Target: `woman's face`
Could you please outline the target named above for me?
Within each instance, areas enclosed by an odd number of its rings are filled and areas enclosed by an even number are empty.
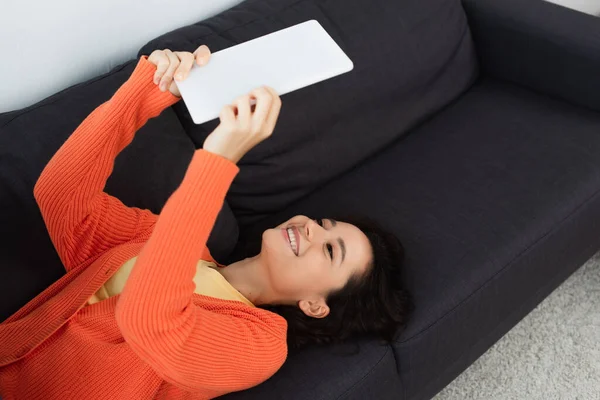
[[[296,216],[275,228],[266,230],[262,236],[261,258],[266,268],[271,291],[281,300],[281,304],[297,304],[307,315],[318,318],[324,317],[330,312],[325,300],[328,293],[334,290],[341,289],[352,275],[357,274],[363,276],[372,258],[372,250],[369,240],[362,231],[353,225],[329,219],[315,221],[305,216]]]

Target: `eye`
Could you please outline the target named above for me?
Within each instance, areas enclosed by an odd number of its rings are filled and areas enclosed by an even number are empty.
[[[330,257],[333,261],[333,247],[329,244],[327,244],[327,249],[330,255]]]

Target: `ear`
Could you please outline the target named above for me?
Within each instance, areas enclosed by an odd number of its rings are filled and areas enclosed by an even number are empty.
[[[324,318],[329,314],[330,310],[323,297],[318,299],[308,300],[303,300],[299,301],[298,306],[307,316],[315,318]]]

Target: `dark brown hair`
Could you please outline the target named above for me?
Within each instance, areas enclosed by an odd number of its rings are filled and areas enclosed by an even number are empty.
[[[343,217],[334,219],[352,224],[359,228],[369,239],[373,251],[371,261],[365,273],[357,276],[352,276],[344,287],[328,294],[326,301],[330,309],[329,315],[323,318],[308,317],[298,306],[284,305],[261,305],[260,307],[278,314],[285,318],[288,324],[287,338],[289,350],[298,349],[310,344],[322,345],[343,343],[354,336],[373,335],[387,342],[393,341],[395,336],[403,329],[413,308],[409,294],[402,285],[401,273],[404,255],[404,248],[398,239],[372,220],[362,217]]]

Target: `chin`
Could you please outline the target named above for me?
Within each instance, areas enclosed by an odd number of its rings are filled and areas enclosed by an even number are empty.
[[[272,228],[264,231],[262,235],[261,252],[262,256],[270,261],[275,261],[279,259],[285,258],[284,252],[286,249],[284,245],[285,243],[282,239],[281,235],[280,228]]]
[[[278,228],[272,228],[264,231],[262,235],[261,252],[272,252],[275,250],[274,248],[276,236],[275,236],[278,232]]]

